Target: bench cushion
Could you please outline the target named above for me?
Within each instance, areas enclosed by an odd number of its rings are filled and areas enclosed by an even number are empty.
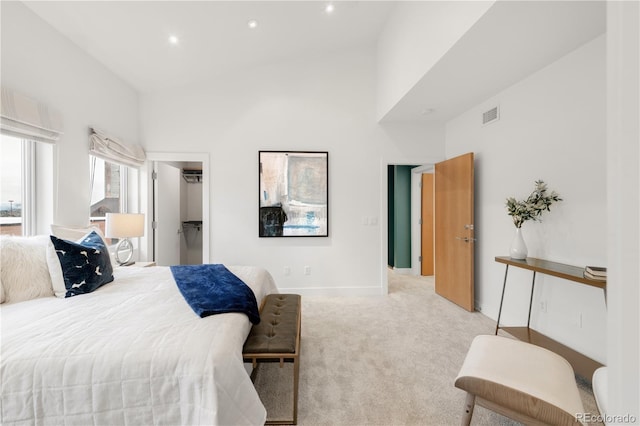
[[[576,424],[575,415],[584,412],[572,367],[564,358],[546,349],[527,343],[504,337],[503,336],[476,336],[467,354],[466,358],[455,382],[455,386],[496,405],[547,424]]]
[[[292,294],[271,294],[266,297],[260,314],[261,322],[253,326],[249,335],[244,345],[243,354],[291,353],[295,353],[299,321],[298,314],[300,310],[301,299],[300,295]]]

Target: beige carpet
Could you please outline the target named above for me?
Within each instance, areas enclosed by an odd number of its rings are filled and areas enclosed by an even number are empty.
[[[389,272],[389,295],[384,297],[355,297],[349,298],[303,297],[301,364],[298,417],[298,425],[456,425],[460,422],[465,396],[464,392],[454,387],[453,383],[472,339],[479,334],[494,334],[495,322],[479,313],[469,313],[435,294],[432,278],[401,275]],[[267,409],[269,421],[290,417],[291,407],[292,367],[288,363],[281,369],[278,364],[262,364],[259,369],[255,385]],[[472,420],[473,425],[511,425],[517,423],[477,406]],[[595,414],[597,410],[590,386],[580,382],[580,390],[585,410]]]

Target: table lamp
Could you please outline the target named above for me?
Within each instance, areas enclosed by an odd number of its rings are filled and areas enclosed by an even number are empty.
[[[131,260],[133,255],[133,246],[128,238],[141,237],[144,235],[144,214],[126,213],[106,213],[106,219],[105,236],[108,238],[118,238],[119,241],[115,249],[115,259],[121,267],[135,263]],[[123,260],[121,256],[127,256]]]

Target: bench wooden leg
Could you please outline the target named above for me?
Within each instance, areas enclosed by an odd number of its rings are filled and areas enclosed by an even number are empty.
[[[294,392],[293,397],[293,424],[296,425],[297,423],[297,412],[298,398],[299,376],[299,355],[294,358],[294,371],[293,378],[294,382],[293,391]]]
[[[255,361],[254,361],[252,370],[250,376],[252,383],[255,383],[257,377],[258,371],[258,367],[262,364],[255,363]]]
[[[472,393],[467,393],[465,403],[464,409],[464,413],[461,422],[461,426],[468,426],[470,425],[473,414],[475,403],[475,395],[471,394]]]

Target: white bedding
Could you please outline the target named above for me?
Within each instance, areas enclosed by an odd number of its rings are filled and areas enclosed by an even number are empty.
[[[1,306],[1,424],[111,425],[184,424],[256,425],[265,423],[266,412],[244,367],[241,351],[251,325],[245,314],[231,313],[199,318],[182,298],[168,267],[124,268],[114,270],[115,280],[92,293],[65,299],[49,297]],[[266,270],[257,267],[227,267],[252,288],[259,305],[266,294],[278,292],[273,280]]]

